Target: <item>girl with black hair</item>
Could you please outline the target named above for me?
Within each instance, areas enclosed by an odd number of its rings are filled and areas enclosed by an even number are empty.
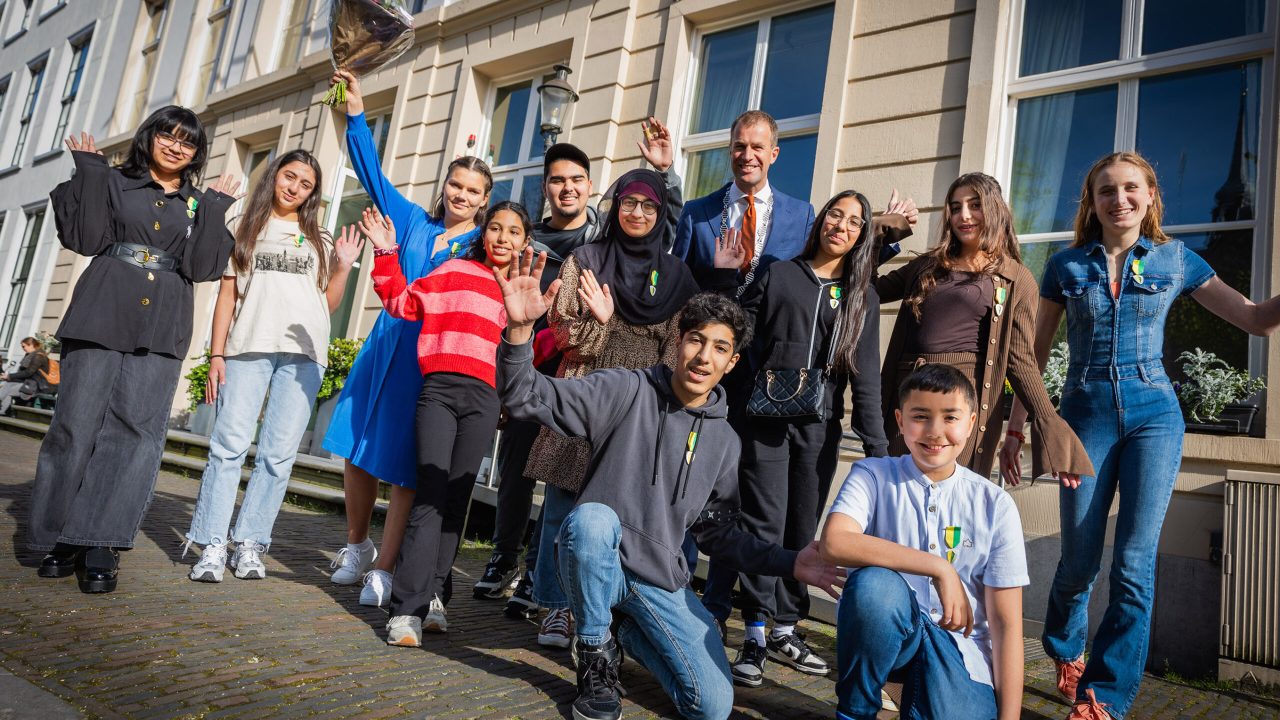
[[[483,233],[461,257],[449,260],[423,278],[408,282],[400,266],[393,220],[367,208],[359,228],[375,245],[374,287],[389,316],[422,324],[416,343],[417,366],[424,379],[415,410],[417,487],[396,561],[391,589],[387,644],[417,647],[423,630],[440,633],[447,632],[446,606],[451,594],[451,567],[454,562],[476,475],[498,425],[499,403],[496,387],[496,353],[507,318],[496,274],[505,275],[531,241],[532,222],[519,203],[504,201],[487,210],[481,226]]]
[[[772,265],[743,294],[740,302],[754,328],[753,343],[747,354],[752,373],[807,371],[808,382],[825,376],[820,414],[793,416],[748,415],[742,429],[743,453],[738,476],[742,505],[741,527],[755,537],[800,551],[813,540],[838,462],[846,386],[852,382],[852,426],[872,456],[885,456],[888,444],[880,420],[879,303],[873,281],[881,246],[910,236],[909,222],[903,215],[888,214],[873,222],[869,201],[860,193],[848,189],[831,198],[820,211],[799,257]],[[741,572],[742,614],[748,631],[744,645],[730,667],[735,683],[754,687],[762,684],[766,656],[810,674],[827,673],[827,663],[812,652],[794,626],[808,614],[809,596],[803,583]],[[739,232],[732,229],[718,242],[713,280],[718,291],[731,294],[737,290],[736,271],[743,261]],[[727,588],[709,586],[703,602],[722,620],[728,615]],[[771,617],[775,627],[766,639],[765,624]]]
[[[40,450],[29,525],[29,545],[48,552],[37,573],[42,577],[63,577],[75,571],[82,592],[111,592],[117,586],[118,549],[130,549],[152,494],[165,441],[169,412],[191,338],[194,283],[218,279],[235,242],[225,226],[225,212],[233,202],[240,182],[225,174],[204,191],[196,190],[208,153],[206,132],[194,113],[183,107],[165,106],[148,117],[136,133],[123,165],[109,167],[89,134],[65,139],[77,169],[72,179],[54,188],[51,197],[60,241],[68,250],[94,258],[79,280],[57,333],[62,342],[60,403]]]
[[[354,226],[346,227],[335,242],[319,224],[322,176],[319,162],[307,150],[288,151],[269,165],[264,177],[251,192],[244,214],[237,219],[232,259],[222,278],[213,316],[210,368],[206,385],[206,402],[217,403],[217,414],[209,444],[209,462],[205,468],[187,540],[203,546],[201,557],[188,574],[191,580],[220,583],[228,560],[229,542],[236,542],[230,564],[238,579],[264,579],[265,566],[260,557],[271,545],[271,531],[285,494],[293,463],[324,375],[330,331],[330,314],[341,302],[350,270],[363,245]],[[229,533],[242,467],[261,415],[254,466],[234,531]]]

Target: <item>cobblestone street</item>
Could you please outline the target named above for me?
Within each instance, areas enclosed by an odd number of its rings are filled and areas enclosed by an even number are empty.
[[[189,582],[184,576],[194,557],[180,558],[183,533],[188,525],[198,481],[164,472],[135,549],[123,555],[120,588],[116,593],[90,596],[77,592],[74,578],[43,580],[34,575],[39,555],[20,550],[38,440],[0,431],[0,666],[0,718],[38,716],[44,720],[79,714],[92,717],[295,717],[565,718],[575,690],[567,652],[537,647],[536,624],[502,618],[500,602],[472,600],[470,586],[486,560],[482,550],[467,550],[459,560],[448,636],[425,636],[423,650],[390,648],[383,643],[384,610],[359,606],[357,588],[330,584],[329,562],[345,536],[342,518],[286,505],[277,523],[265,581],[238,581],[230,573],[219,586]],[[1148,677],[1132,718],[1276,718],[1280,704],[1242,694],[1216,694]],[[828,718],[834,715],[833,680],[801,675],[770,664],[764,688],[738,691],[738,718]],[[650,674],[629,661],[621,674],[627,693],[625,718],[670,717],[675,711]],[[1042,659],[1029,664],[1024,718],[1063,718],[1068,709],[1052,695],[1052,667]],[[834,664],[831,638],[814,633],[812,643]],[[731,630],[731,641],[741,641],[741,625]]]

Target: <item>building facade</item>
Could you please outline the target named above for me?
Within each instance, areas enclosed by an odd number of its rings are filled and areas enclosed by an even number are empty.
[[[1259,0],[1223,0],[1210,6],[1185,0],[807,0],[780,2],[757,0],[421,0],[413,3],[417,39],[411,51],[363,81],[369,118],[389,177],[407,197],[429,208],[449,161],[461,154],[479,154],[492,164],[496,182],[491,200],[512,198],[540,208],[540,150],[536,88],[558,63],[567,64],[579,94],[561,137],[589,153],[596,191],[640,163],[640,121],[653,114],[673,128],[687,198],[705,194],[728,180],[728,125],[741,110],[760,107],[779,119],[781,154],[770,176],[776,187],[819,204],[839,189],[858,188],[881,208],[894,187],[920,202],[922,219],[906,249],[921,250],[938,239],[946,187],[961,172],[981,170],[1000,178],[1015,214],[1026,262],[1037,276],[1048,255],[1068,240],[1082,176],[1094,159],[1113,150],[1137,148],[1156,164],[1166,197],[1166,228],[1205,256],[1225,280],[1256,300],[1280,290],[1274,250],[1277,233],[1277,5]],[[325,220],[331,230],[353,221],[368,201],[345,157],[343,112],[318,105],[332,70],[325,44],[329,0],[141,0],[94,13],[72,2],[0,49],[0,161],[16,160],[0,177],[5,222],[0,233],[0,300],[7,304],[4,346],[37,329],[54,330],[83,259],[59,249],[49,223],[31,229],[49,189],[71,169],[64,152],[51,156],[69,66],[75,68],[78,24],[94,28],[81,92],[71,104],[69,128],[96,131],[109,153],[121,151],[144,113],[168,102],[193,106],[213,131],[209,177],[229,171],[254,181],[275,154],[298,146],[314,152],[324,165]],[[1192,672],[1216,668],[1224,480],[1229,472],[1277,473],[1280,462],[1280,390],[1268,390],[1251,434],[1227,437],[1187,433],[1183,465],[1162,540],[1152,665],[1168,660]],[[1280,342],[1245,337],[1183,299],[1170,317],[1166,361],[1175,375],[1177,353],[1200,345],[1255,375],[1280,378]],[[1027,593],[1028,634],[1035,633],[1057,554],[1057,488],[1044,482],[1014,490],[1026,528],[1035,581]],[[381,308],[367,274],[360,274],[333,320],[334,336],[363,337]],[[214,292],[211,283],[197,292],[196,338],[207,338]],[[27,109],[22,101],[46,50],[45,91]],[[33,2],[8,0],[2,6],[5,38]],[[895,307],[883,308],[886,343]],[[188,366],[204,351],[196,341]]]

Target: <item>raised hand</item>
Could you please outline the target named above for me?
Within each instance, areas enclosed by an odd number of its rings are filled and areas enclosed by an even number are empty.
[[[346,114],[354,116],[364,112],[363,96],[358,79],[354,73],[344,69],[339,69],[334,72],[330,82],[331,86],[343,80],[346,84],[345,98],[346,102]]]
[[[834,598],[839,598],[847,577],[847,570],[826,562],[820,556],[817,541],[813,541],[798,554],[793,570],[793,574],[798,581],[822,589]]]
[[[208,189],[210,191],[218,192],[238,200],[244,195],[242,194],[237,194],[241,183],[239,179],[229,174],[225,174],[220,176],[211,183]]]
[[[341,268],[349,270],[359,257],[363,248],[363,238],[354,225],[349,225],[342,228],[340,233],[334,244],[334,256]]]
[[[74,134],[64,139],[64,143],[69,150],[93,153],[103,155],[102,151],[97,148],[95,142],[94,137],[86,132],[81,132],[79,140]]]
[[[637,144],[644,159],[660,172],[665,172],[673,163],[673,146],[670,133],[666,126],[654,117],[649,117],[647,121],[642,121],[643,140]]]
[[[717,238],[717,244],[713,259],[713,267],[720,269],[740,269],[745,261],[746,255],[742,242],[741,232],[735,228],[729,228],[724,237]]]
[[[220,387],[226,383],[226,368],[224,359],[221,357],[212,357],[206,378],[205,401],[208,405],[216,402]]]
[[[608,285],[599,284],[591,270],[585,268],[580,275],[578,292],[579,296],[597,322],[601,325],[607,325],[614,312],[614,302]]]
[[[376,208],[366,207],[358,224],[360,232],[372,242],[376,248],[384,250],[396,248],[396,235],[394,226],[389,216],[383,216]]]
[[[524,251],[514,262],[508,274],[496,267],[492,270],[502,292],[507,318],[506,336],[509,343],[521,344],[531,339],[533,323],[549,309],[561,285],[559,278],[553,281],[545,294],[541,291],[540,282],[548,254],[544,251],[534,258],[532,247],[526,247]]]
[[[904,216],[910,225],[917,225],[919,212],[915,202],[911,197],[900,199],[898,191],[895,187],[891,193],[886,214],[899,214]]]

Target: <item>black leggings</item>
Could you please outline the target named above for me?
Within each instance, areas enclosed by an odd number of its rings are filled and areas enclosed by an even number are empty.
[[[416,415],[417,449],[417,489],[398,557],[392,585],[390,614],[426,617],[432,597],[438,595],[446,602],[451,592],[446,586],[458,547],[479,466],[491,446],[499,415],[499,400],[494,388],[472,377],[450,373],[433,373],[426,376],[418,401]]]

